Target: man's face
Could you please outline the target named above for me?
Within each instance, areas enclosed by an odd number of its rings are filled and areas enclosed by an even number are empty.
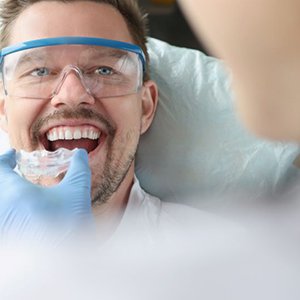
[[[41,149],[54,150],[60,147],[72,148],[86,148],[89,153],[89,162],[92,172],[92,200],[100,202],[106,201],[118,188],[123,181],[131,182],[134,170],[133,161],[140,134],[147,130],[152,120],[156,104],[156,88],[152,82],[146,83],[138,93],[125,96],[100,99],[96,99],[87,93],[78,77],[71,72],[64,81],[58,93],[50,100],[28,99],[16,98],[8,96],[2,103],[2,110],[5,115],[6,121],[5,127],[9,135],[11,146],[17,149],[23,149],[30,151]],[[77,36],[98,37],[133,43],[131,36],[124,20],[117,10],[108,5],[91,2],[62,3],[45,1],[33,5],[25,10],[18,18],[12,29],[8,44],[14,44],[34,39],[64,36]],[[65,59],[66,65],[73,64],[73,59],[76,55],[76,51],[60,55],[60,60]],[[73,140],[66,140],[68,135],[75,136],[79,131],[82,135],[85,131],[89,131],[92,137]],[[60,140],[54,142],[48,141],[50,134],[58,134],[62,132],[64,137]]]

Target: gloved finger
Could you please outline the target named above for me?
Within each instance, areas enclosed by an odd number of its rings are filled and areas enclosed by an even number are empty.
[[[65,176],[61,182],[60,184],[63,185],[68,185],[78,186],[78,187],[90,189],[91,181],[91,173],[90,168],[88,162],[88,156],[87,152],[83,149],[78,149],[74,154],[71,161],[70,166]]]
[[[1,155],[0,156],[0,174],[1,172],[5,172],[8,170],[12,170],[15,168],[16,164],[15,150],[14,149],[10,149],[5,153]]]
[[[17,183],[18,184],[22,183],[24,179],[18,174],[14,171],[14,169],[16,165],[16,160],[15,151],[16,150],[12,149],[1,155],[0,156],[0,182],[1,184],[0,189],[4,188],[5,189],[9,188],[12,184],[14,187]]]

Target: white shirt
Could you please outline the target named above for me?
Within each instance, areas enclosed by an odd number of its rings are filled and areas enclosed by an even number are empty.
[[[177,237],[177,235],[186,235],[190,232],[195,231],[206,236],[210,235],[217,227],[219,231],[220,219],[222,223],[222,226],[228,222],[210,213],[184,205],[162,201],[158,198],[147,193],[142,189],[136,176],[129,197],[128,203],[120,223],[111,240],[119,239],[123,240],[129,237],[142,243],[152,244],[158,241],[167,241]]]

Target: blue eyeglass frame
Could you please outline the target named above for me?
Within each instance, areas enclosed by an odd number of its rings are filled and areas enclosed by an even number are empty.
[[[102,46],[114,48],[129,51],[137,54],[140,59],[142,63],[143,69],[143,73],[147,72],[146,71],[146,62],[145,55],[142,49],[138,46],[134,44],[113,40],[101,38],[92,37],[70,36],[66,36],[62,37],[58,37],[39,39],[35,40],[27,41],[6,47],[0,50],[0,66],[2,66],[3,62],[5,56],[19,51],[36,48],[49,46],[66,45],[85,45]]]

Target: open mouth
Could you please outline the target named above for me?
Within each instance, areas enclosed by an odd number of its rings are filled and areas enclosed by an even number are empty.
[[[54,127],[48,130],[42,137],[41,141],[44,147],[48,151],[54,151],[60,148],[65,148],[71,150],[78,148],[83,148],[89,153],[93,151],[97,148],[104,136],[104,134],[97,128],[93,126],[89,125],[82,125],[78,126],[60,126]]]

